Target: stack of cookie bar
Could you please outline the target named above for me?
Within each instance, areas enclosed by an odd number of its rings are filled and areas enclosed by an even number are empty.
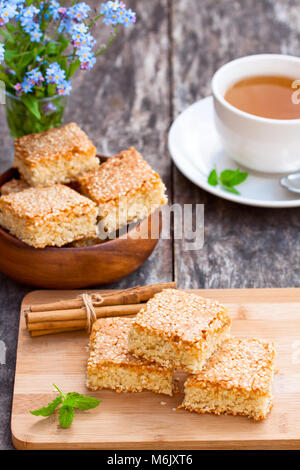
[[[154,296],[138,314],[134,319],[115,318],[98,320],[94,325],[90,341],[90,355],[88,363],[87,386],[93,390],[108,388],[120,391],[139,391],[146,389],[160,393],[172,394],[174,390],[173,381],[173,371],[178,368],[191,374],[185,382],[185,397],[181,407],[201,413],[245,415],[256,420],[265,418],[272,405],[272,395],[271,390],[274,366],[274,348],[272,344],[261,340],[230,337],[231,320],[226,308],[218,302],[203,298],[195,294],[173,289],[166,289]]]
[[[63,246],[71,243],[74,246],[83,246],[100,243],[98,232],[100,223],[106,233],[115,232],[122,226],[146,217],[160,206],[166,203],[165,187],[159,176],[133,147],[128,149],[100,164],[95,147],[86,134],[73,122],[62,127],[53,129],[46,132],[24,136],[15,141],[15,165],[21,177],[7,182],[1,187],[0,208],[0,225],[22,241],[36,248],[43,248],[47,246]]]

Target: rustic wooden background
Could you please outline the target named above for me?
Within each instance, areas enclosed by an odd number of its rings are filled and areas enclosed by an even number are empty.
[[[300,6],[298,0],[127,0],[128,5],[136,10],[138,20],[135,26],[122,31],[108,54],[100,60],[91,72],[82,72],[75,78],[66,116],[66,122],[73,120],[79,123],[94,140],[101,154],[113,154],[131,145],[136,147],[162,176],[168,188],[170,202],[205,204],[205,241],[203,249],[196,251],[184,251],[182,241],[162,240],[148,261],[135,273],[112,287],[123,287],[175,279],[181,288],[197,288],[282,287],[299,286],[300,276],[300,209],[264,209],[245,207],[212,196],[192,184],[172,165],[167,148],[167,136],[170,125],[176,116],[193,102],[210,94],[210,79],[217,68],[231,59],[254,53],[284,53],[300,55]],[[0,365],[0,449],[12,449],[10,434],[10,416],[20,304],[22,297],[32,289],[16,283],[0,274],[0,340],[4,341],[7,348],[6,365]],[[11,147],[4,115],[4,107],[0,107],[0,172],[9,167]],[[94,34],[101,38],[99,26]],[[101,3],[88,1],[97,5]]]

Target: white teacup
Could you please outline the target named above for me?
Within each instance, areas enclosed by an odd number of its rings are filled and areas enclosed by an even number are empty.
[[[253,76],[265,75],[284,76],[300,80],[300,58],[286,55],[267,54],[249,56],[234,60],[221,67],[214,75],[212,81],[212,88],[215,112],[215,123],[226,152],[238,163],[251,169],[263,172],[274,173],[294,172],[300,169],[300,119],[280,120],[261,117],[247,113],[236,108],[227,102],[224,98],[226,91],[235,83],[242,79]]]

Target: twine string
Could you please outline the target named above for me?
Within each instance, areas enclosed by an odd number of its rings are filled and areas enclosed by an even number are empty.
[[[94,305],[101,305],[101,304],[104,300],[102,296],[100,294],[96,294],[90,295],[86,293],[84,293],[79,296],[82,300],[83,304],[82,308],[85,309],[87,321],[86,326],[86,327],[89,333],[90,332],[93,324],[97,319],[97,316]],[[95,299],[95,302],[93,302],[93,299]]]
[[[93,304],[94,305],[99,306],[103,303],[104,299],[101,295],[102,294],[96,293],[92,294],[90,295],[92,296],[90,296],[92,300]]]

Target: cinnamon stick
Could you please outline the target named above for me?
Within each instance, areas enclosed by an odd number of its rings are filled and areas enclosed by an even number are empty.
[[[25,314],[26,322],[28,331],[45,330],[52,329],[79,328],[84,329],[86,326],[86,314],[84,309],[71,309],[73,310],[68,310],[44,312],[31,312],[27,311]],[[138,313],[144,304],[133,304],[131,305],[124,305],[100,307],[95,307],[95,311],[97,318],[132,315]]]
[[[98,318],[120,316],[131,316],[137,314],[147,301],[157,293],[167,288],[176,288],[176,282],[169,282],[140,287],[140,286],[119,291],[102,293],[92,293],[84,299],[80,296],[70,300],[64,300],[45,304],[31,305],[25,312],[26,326],[32,337],[85,329],[87,325],[91,325],[89,316],[93,313],[93,319]],[[93,305],[88,306],[89,303]]]
[[[78,331],[82,330],[81,326],[80,328],[76,327],[78,328],[74,328],[66,329],[68,328],[63,329],[59,329],[53,330],[54,329],[47,330],[43,330],[31,331],[30,334],[32,337],[36,337],[40,336],[49,335],[60,333],[72,332],[73,331]]]
[[[115,292],[101,293],[91,293],[92,300],[95,300],[95,305],[106,306],[132,304],[137,304],[148,300],[157,293],[167,288],[176,288],[176,282],[171,282],[167,283],[161,283],[145,286],[139,286]],[[76,309],[82,307],[83,303],[81,297],[44,304],[31,305],[28,309],[32,312],[55,311],[61,310]],[[103,302],[99,299],[102,298]]]

